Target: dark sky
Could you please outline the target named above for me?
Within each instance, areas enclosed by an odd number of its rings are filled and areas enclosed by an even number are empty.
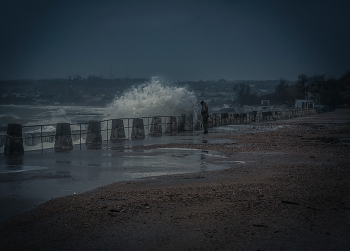
[[[309,75],[324,74],[328,77],[339,77],[350,69],[350,0],[219,0],[207,1],[175,0],[171,1],[163,0],[110,0],[59,1],[35,0],[5,0],[0,3],[0,79],[18,79],[65,78],[79,74],[86,79],[90,74],[105,77],[141,77],[162,76],[171,81],[182,80],[216,80],[222,78],[230,80],[286,79],[295,81],[300,73]]]

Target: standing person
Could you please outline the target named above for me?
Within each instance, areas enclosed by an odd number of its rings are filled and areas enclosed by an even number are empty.
[[[208,133],[208,121],[209,115],[208,106],[204,101],[200,101],[202,102],[200,103],[202,107],[201,111],[202,121],[204,132],[202,133]]]

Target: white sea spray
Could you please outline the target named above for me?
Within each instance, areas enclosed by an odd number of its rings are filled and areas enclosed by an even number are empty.
[[[179,116],[183,114],[194,114],[198,103],[194,92],[189,91],[186,87],[179,87],[162,81],[157,77],[152,77],[150,81],[140,85],[141,86],[133,87],[127,91],[120,97],[116,97],[112,103],[107,108],[107,112],[106,116],[108,119],[117,118],[132,118],[143,117],[166,116]]]

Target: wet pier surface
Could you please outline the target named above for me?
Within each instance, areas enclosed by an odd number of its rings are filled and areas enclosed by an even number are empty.
[[[104,142],[101,148],[95,149],[86,149],[84,144],[80,150],[80,145],[75,145],[73,150],[64,152],[56,152],[52,149],[48,149],[25,152],[23,156],[12,156],[0,155],[0,209],[0,221],[20,212],[27,211],[44,202],[53,198],[85,192],[115,182],[170,174],[191,173],[227,168],[224,163],[216,165],[212,162],[218,159],[223,161],[225,157],[215,152],[181,148],[164,149],[160,148],[148,150],[130,150],[134,146],[160,145],[172,143],[185,144],[196,144],[200,143],[207,144],[227,143],[231,140],[211,139],[199,132],[192,133],[188,132],[180,135],[156,137],[149,136],[142,140],[127,140],[116,143]],[[223,129],[217,128],[216,133]]]

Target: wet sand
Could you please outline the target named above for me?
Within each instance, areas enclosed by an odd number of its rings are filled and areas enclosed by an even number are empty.
[[[223,170],[191,174],[169,175],[127,182],[116,183],[81,194],[57,198],[40,205],[35,209],[18,215],[0,223],[0,246],[2,250],[350,250],[350,110],[335,110],[337,111],[290,120],[268,122],[250,126],[251,130],[242,134],[238,132],[228,132],[204,135],[201,144],[175,144],[134,147],[140,150],[163,147],[178,147],[199,149],[203,151],[213,150],[223,153],[232,163],[232,168]],[[277,125],[282,127],[277,130],[256,133],[257,128]],[[213,139],[231,139],[230,143],[208,144],[204,142]],[[220,165],[220,160],[214,163]]]

